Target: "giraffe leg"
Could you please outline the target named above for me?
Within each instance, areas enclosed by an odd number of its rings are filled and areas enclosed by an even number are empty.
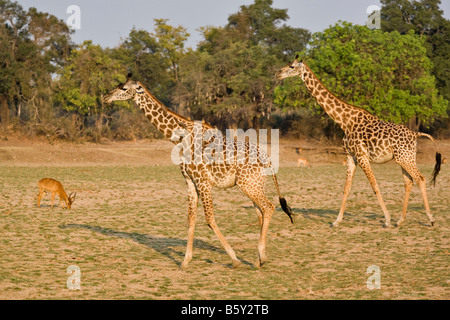
[[[268,230],[272,215],[275,209],[275,205],[272,204],[264,195],[260,195],[257,203],[260,208],[265,208],[260,210],[263,212],[262,217],[262,223],[260,232],[260,236],[258,244],[258,258],[254,265],[258,268],[262,266],[267,260],[266,249],[266,245]]]
[[[256,268],[260,268],[267,260],[266,249],[266,245],[268,230],[270,224],[271,218],[275,209],[275,205],[270,202],[267,198],[264,193],[264,177],[260,175],[260,179],[256,180],[253,178],[251,182],[247,182],[241,183],[240,180],[237,184],[246,195],[252,200],[257,211],[259,222],[260,220],[260,236],[258,244],[258,257],[254,265]]]
[[[423,197],[424,205],[427,217],[430,220],[431,226],[434,226],[435,220],[431,213],[427,195],[426,188],[426,180],[422,175],[420,181],[419,179],[417,180]]]
[[[403,206],[401,217],[397,222],[397,226],[401,226],[403,223],[406,217],[407,211],[407,207],[409,198],[413,183],[413,179],[412,178],[404,168],[402,168],[403,177],[405,182],[405,190]]]
[[[255,210],[257,215],[258,221],[260,228],[262,227],[263,220],[262,213],[260,209],[256,203],[254,202],[253,202]]]
[[[361,167],[366,175],[372,187],[372,188],[376,195],[385,217],[385,224],[386,228],[391,226],[390,221],[391,218],[389,213],[385,205],[380,192],[379,187],[368,159],[367,157],[363,157],[359,159],[358,158],[358,163]]]
[[[342,221],[346,205],[346,201],[348,197],[356,167],[356,163],[351,155],[347,155],[347,170],[346,179],[342,201],[341,207],[337,218],[334,223],[333,221],[332,227],[337,227],[341,221]]]
[[[188,189],[188,235],[186,252],[185,257],[180,267],[183,270],[187,269],[188,265],[192,258],[193,244],[195,224],[197,215],[198,199],[198,195],[194,183],[186,176],[186,181]]]
[[[426,180],[424,176],[422,175],[418,169],[416,164],[414,163],[415,164],[410,164],[407,168],[405,165],[405,169],[407,172],[417,183],[418,184],[422,194],[426,214],[432,226],[434,225],[435,221],[435,220],[431,213],[427,195],[426,188]]]
[[[212,200],[211,187],[204,184],[197,184],[199,191],[200,197],[203,204],[206,220],[211,229],[215,232],[225,250],[232,260],[232,264],[233,268],[237,267],[242,263],[237,258],[234,251],[229,244],[219,229],[215,221],[213,213],[213,204]]]

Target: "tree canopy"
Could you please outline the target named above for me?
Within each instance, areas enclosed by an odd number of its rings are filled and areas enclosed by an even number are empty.
[[[437,92],[434,77],[431,73],[432,65],[426,54],[424,43],[425,39],[417,35],[412,31],[402,35],[397,32],[384,32],[380,30],[372,30],[364,26],[353,25],[345,21],[313,35],[309,48],[302,53],[308,65],[329,90],[342,100],[354,105],[362,107],[384,120],[397,123],[410,124],[422,124],[428,126],[436,119],[446,115],[447,103]],[[316,106],[315,102],[305,99],[305,90],[303,86],[299,94],[294,93],[300,88],[298,80],[289,82],[277,90],[275,94],[275,100],[280,106],[285,107],[290,105],[299,106]]]
[[[309,31],[299,28],[292,28],[283,23],[289,18],[285,9],[272,9],[272,0],[256,0],[252,5],[242,6],[238,13],[230,15],[226,26],[203,28],[204,41],[200,43],[196,52],[189,54],[183,62],[191,65],[182,67],[188,72],[198,72],[194,78],[184,72],[182,82],[184,97],[183,102],[197,118],[201,116],[223,127],[228,126],[247,128],[251,127],[258,128],[260,124],[260,118],[270,114],[273,106],[273,89],[275,85],[274,75],[278,68],[299,50],[304,49],[310,36]]]
[[[118,102],[110,106],[102,105],[101,96],[124,79],[129,71],[167,106],[182,115],[196,119],[204,119],[223,129],[231,127],[240,128],[278,127],[288,134],[324,135],[330,128],[330,119],[324,116],[299,79],[288,79],[280,84],[276,83],[274,73],[299,52],[327,87],[341,99],[364,108],[386,120],[406,124],[415,129],[435,130],[445,124],[450,96],[450,23],[443,16],[439,0],[382,0],[382,30],[373,30],[343,21],[313,35],[306,29],[288,26],[288,9],[274,8],[272,0],[257,0],[229,15],[227,23],[222,26],[206,26],[202,28],[202,40],[195,49],[184,47],[189,34],[184,26],[173,26],[166,18],[154,19],[154,30],[132,29],[116,48],[104,48],[89,41],[79,44],[72,43],[72,32],[62,20],[35,8],[26,10],[14,0],[0,0],[0,132],[20,130],[30,135],[43,134],[54,138],[99,140],[103,137],[120,138],[154,137],[153,130],[128,102]],[[304,126],[298,126],[297,119],[302,119]]]
[[[436,78],[437,84],[437,88],[442,96],[448,101],[450,101],[450,21],[443,17],[443,12],[440,8],[441,0],[423,0],[419,1],[399,0],[381,0],[382,5],[381,16],[381,26],[384,31],[392,32],[397,31],[401,34],[406,34],[412,30],[424,39],[424,45],[427,50],[427,55],[433,64],[432,69],[432,73]]]
[[[52,75],[63,66],[69,54],[71,46],[70,37],[71,32],[64,22],[47,13],[38,12],[34,7],[26,11],[16,2],[11,2],[7,0],[0,0],[0,63],[2,67],[0,71],[0,121],[3,126],[9,124],[11,116],[36,122],[39,118],[39,109],[49,105],[52,95]]]

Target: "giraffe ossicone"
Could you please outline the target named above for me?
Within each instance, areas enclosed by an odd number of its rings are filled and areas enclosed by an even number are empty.
[[[305,63],[299,60],[297,55],[293,62],[289,63],[277,72],[276,77],[279,81],[289,77],[300,77],[311,94],[328,115],[339,125],[344,132],[343,144],[347,159],[347,173],[342,202],[338,217],[332,225],[337,227],[342,220],[347,199],[357,164],[361,167],[366,175],[376,195],[385,216],[385,225],[389,227],[391,218],[382,198],[379,187],[369,162],[384,163],[393,159],[401,166],[405,185],[405,192],[402,213],[396,225],[401,225],[405,220],[409,196],[414,180],[419,185],[422,195],[426,214],[433,226],[435,220],[431,213],[426,192],[426,180],[417,168],[416,160],[417,138],[424,137],[430,139],[436,147],[436,163],[432,174],[431,181],[433,185],[440,170],[441,160],[441,155],[438,150],[436,143],[432,136],[419,132],[414,132],[402,125],[382,121],[364,109],[344,102],[338,98],[327,89]]]
[[[270,171],[278,194],[281,207],[293,224],[293,212],[280,192],[274,168],[267,154],[256,145],[246,141],[239,141],[232,139],[223,139],[222,148],[213,148],[220,140],[221,135],[214,133],[214,127],[207,123],[202,121],[200,125],[168,109],[139,82],[132,79],[130,74],[126,81],[119,85],[103,98],[104,103],[110,103],[117,100],[133,100],[139,107],[150,121],[164,136],[179,147],[172,151],[172,156],[179,154],[179,165],[186,182],[188,191],[188,237],[185,257],[180,267],[185,270],[192,258],[194,232],[197,214],[198,200],[202,202],[207,223],[216,234],[225,250],[232,260],[232,266],[235,267],[241,264],[235,253],[219,229],[215,221],[213,212],[212,191],[213,186],[227,188],[237,185],[253,202],[257,215],[260,227],[260,235],[258,245],[258,256],[254,266],[259,267],[267,260],[266,249],[266,242],[270,221],[276,206],[265,196],[264,189],[266,179],[263,169]],[[258,155],[255,162],[250,163],[247,159],[241,163],[237,161],[239,151],[243,149],[245,156],[255,151]],[[213,161],[209,163],[203,161],[206,148],[207,154],[216,160],[219,152],[222,161]],[[195,150],[195,143],[199,143],[199,147]],[[227,162],[227,158],[233,160]]]

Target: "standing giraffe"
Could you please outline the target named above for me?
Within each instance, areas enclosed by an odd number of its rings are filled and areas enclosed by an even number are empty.
[[[255,263],[255,267],[260,267],[267,259],[265,250],[266,246],[266,238],[270,221],[275,207],[267,198],[264,193],[265,177],[263,169],[271,170],[274,182],[277,189],[281,206],[293,223],[291,210],[280,193],[275,173],[266,153],[262,151],[254,144],[229,140],[224,140],[223,159],[230,157],[230,145],[233,156],[237,154],[239,145],[245,144],[245,155],[255,152],[260,153],[257,163],[237,162],[237,157],[233,157],[234,161],[205,163],[205,161],[181,161],[180,168],[186,182],[188,191],[188,237],[185,257],[180,267],[185,270],[192,257],[194,232],[199,196],[202,202],[207,223],[215,233],[231,259],[233,268],[239,266],[241,262],[237,258],[235,253],[222,234],[217,226],[213,215],[212,186],[227,188],[236,185],[252,200],[256,210],[260,227],[260,236],[258,246],[258,258]],[[194,140],[199,138],[203,141],[203,134],[213,127],[206,123],[201,123],[201,130],[196,129],[194,122],[179,115],[168,109],[149,92],[140,82],[132,80],[130,73],[126,82],[121,84],[104,97],[103,101],[107,103],[117,100],[133,100],[157,129],[174,143],[179,144],[180,140],[186,141],[181,133],[186,132]],[[209,142],[202,142],[202,150],[215,140],[211,138]]]
[[[341,128],[344,132],[343,146],[347,156],[347,172],[342,203],[338,217],[332,226],[338,226],[342,220],[356,165],[360,165],[367,177],[376,195],[385,216],[385,226],[390,227],[390,215],[383,201],[378,185],[369,162],[384,163],[393,159],[401,166],[405,185],[404,202],[401,217],[396,224],[400,226],[405,220],[409,196],[414,180],[418,183],[422,194],[426,214],[433,226],[436,219],[431,214],[426,192],[426,180],[417,168],[416,159],[417,137],[425,137],[433,141],[437,150],[436,141],[428,134],[412,131],[402,125],[385,122],[363,109],[341,101],[326,88],[314,74],[309,67],[296,56],[293,62],[280,69],[276,76],[279,81],[289,77],[300,76],[309,91],[325,111]],[[441,160],[441,154],[436,150],[436,162],[431,181],[433,185],[440,170]]]

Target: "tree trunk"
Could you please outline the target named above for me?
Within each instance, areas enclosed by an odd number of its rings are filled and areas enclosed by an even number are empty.
[[[7,126],[9,122],[10,119],[8,101],[6,96],[2,95],[0,97],[0,121],[2,125],[3,126]]]
[[[420,126],[420,120],[415,116],[414,116],[410,118],[408,122],[408,128],[413,131],[416,132],[417,132]]]

